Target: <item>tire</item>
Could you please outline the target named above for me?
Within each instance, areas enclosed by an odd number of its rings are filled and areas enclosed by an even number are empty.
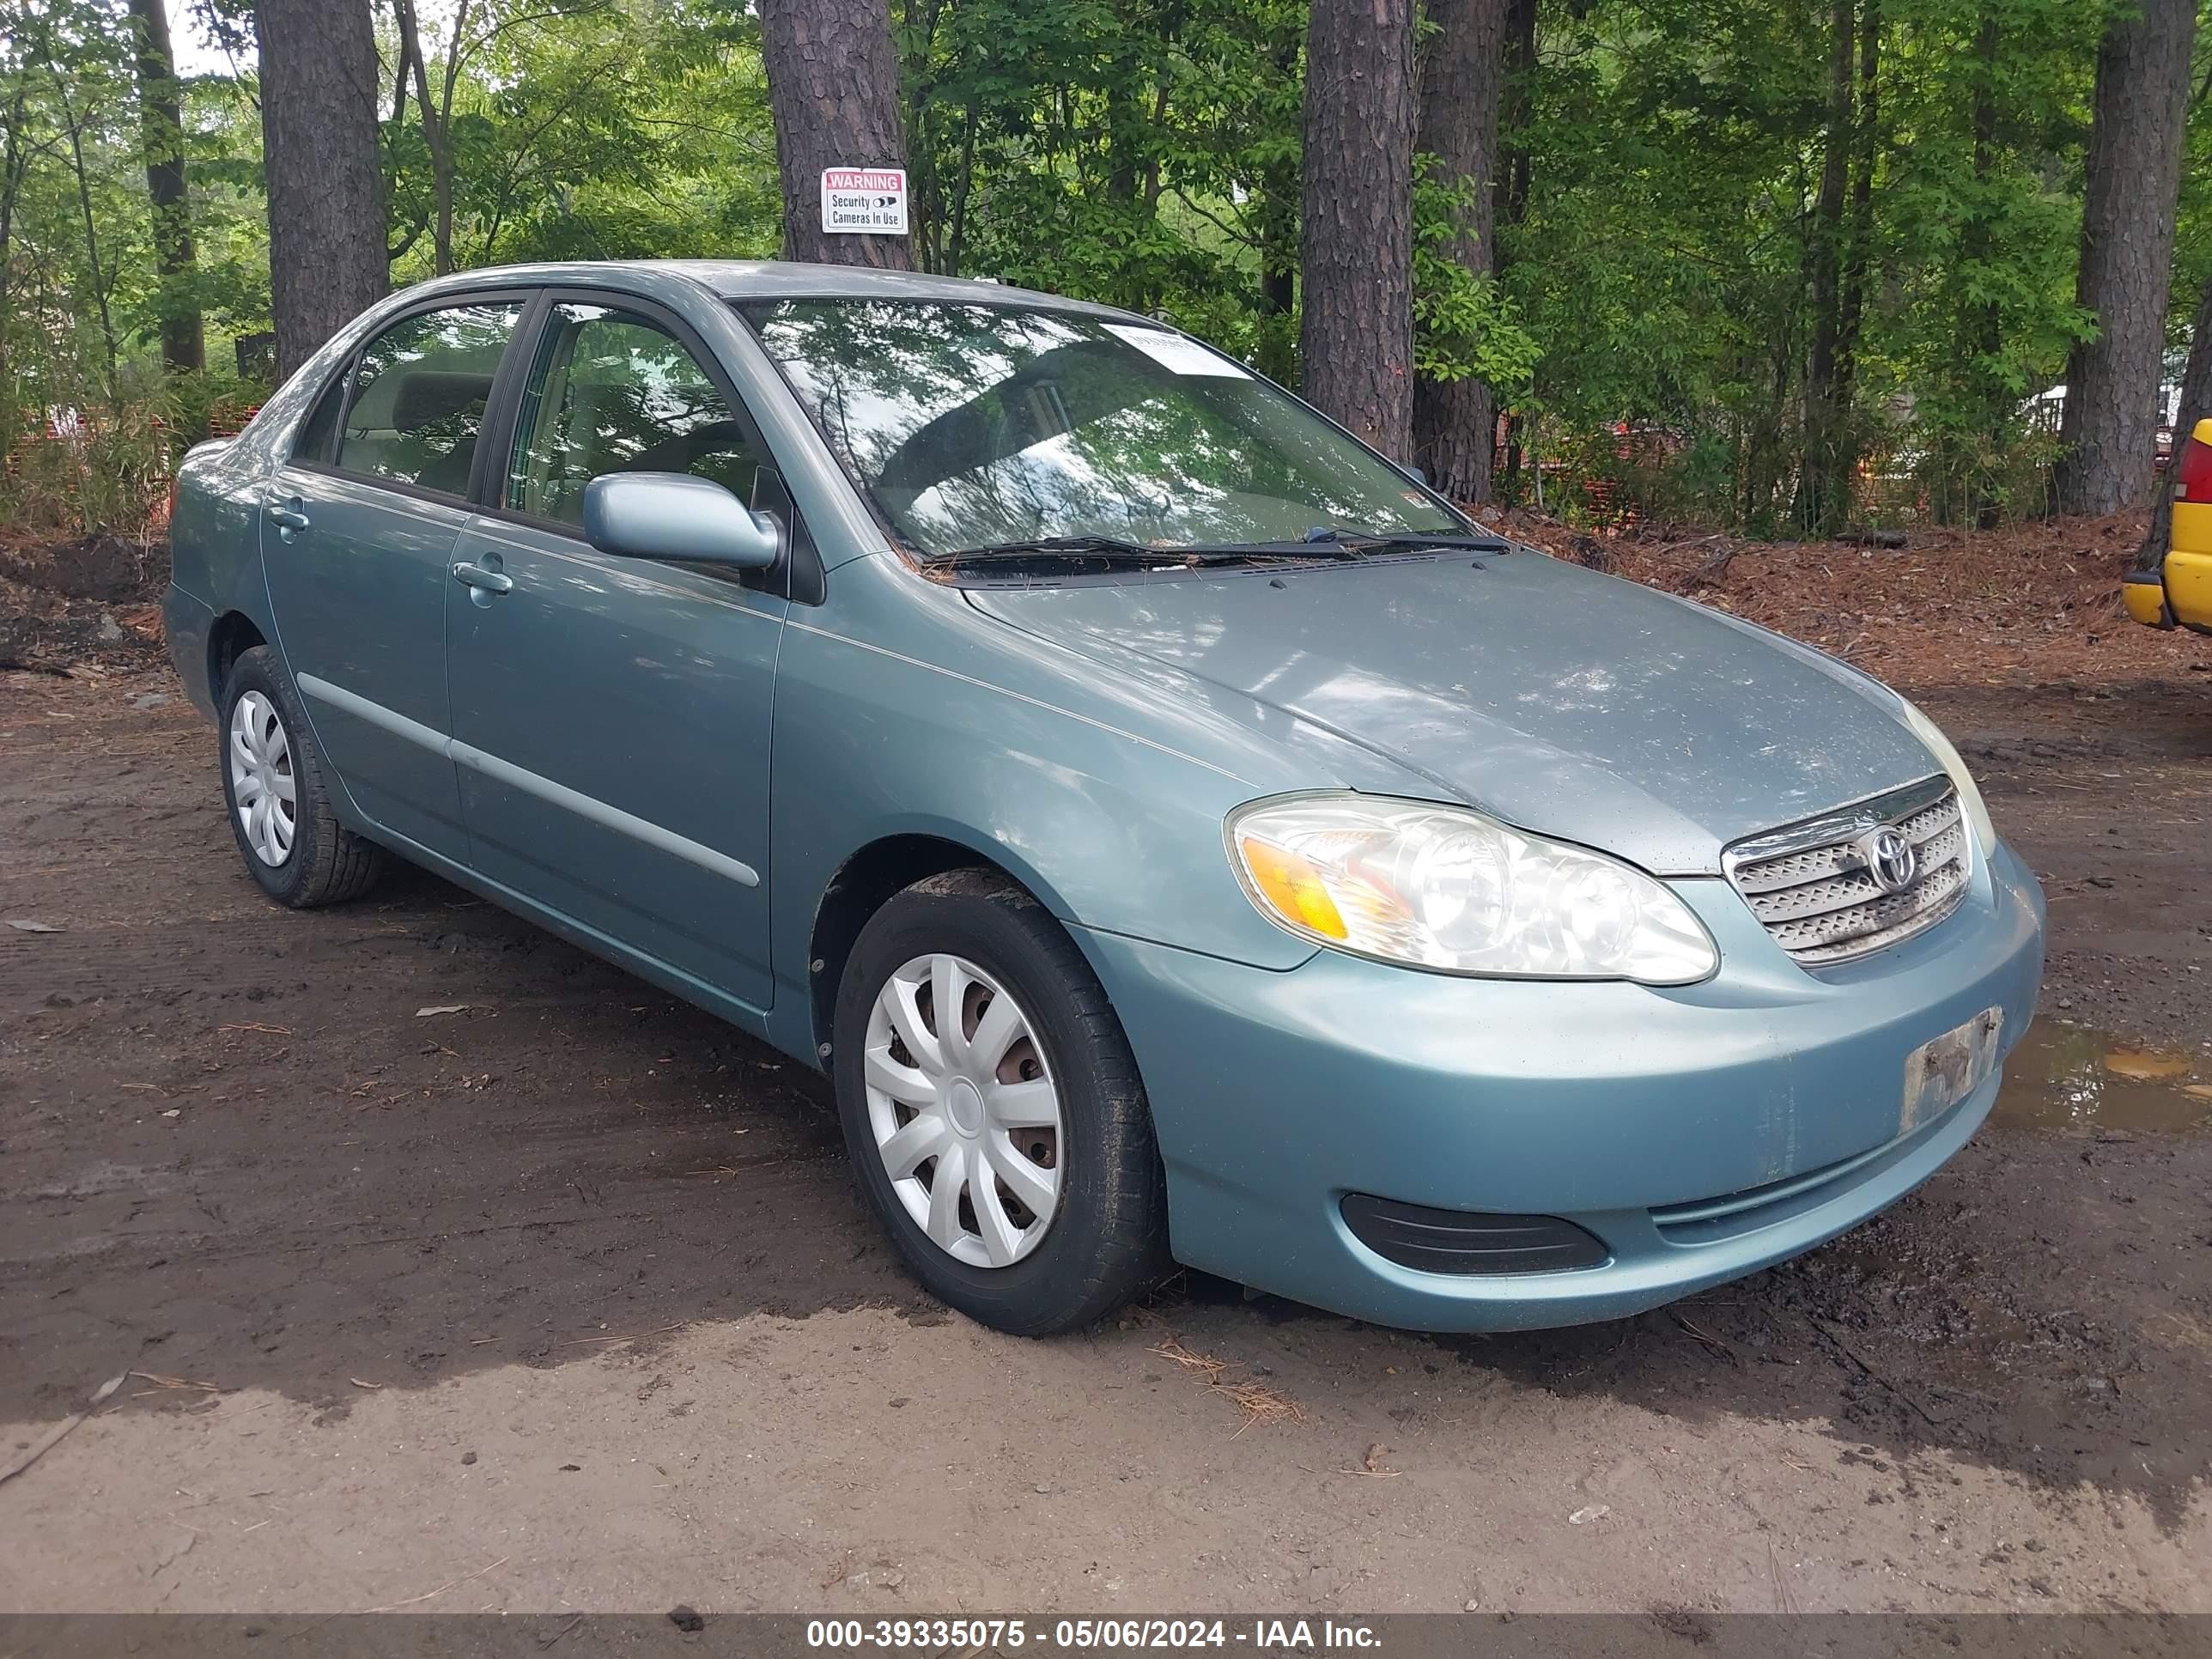
[[[223,686],[217,730],[217,759],[228,820],[247,872],[270,897],[291,908],[315,908],[354,899],[371,888],[383,869],[383,849],[342,827],[334,814],[325,782],[325,766],[299,698],[270,647],[259,645],[238,656]],[[287,781],[295,796],[288,804],[280,796]],[[239,805],[241,790],[248,796],[246,811]],[[261,817],[252,812],[258,800],[264,805]]]
[[[1165,1182],[1141,1081],[1125,1036],[1100,984],[1068,934],[1022,889],[996,872],[968,869],[933,877],[896,894],[862,928],[843,971],[834,1018],[831,1069],[842,1123],[859,1183],[908,1268],[933,1295],[979,1322],[1012,1334],[1041,1337],[1091,1325],[1146,1287],[1167,1267]],[[883,1000],[893,981],[920,963],[949,957],[980,978],[959,983],[969,1026],[958,1046],[972,1057],[969,1038],[991,1042],[983,1021],[999,994],[1009,995],[1024,1029],[1000,1062],[973,1061],[993,1099],[1031,1102],[1009,1118],[1036,1119],[1036,1074],[1053,1091],[1057,1121],[1048,1144],[1036,1127],[1006,1131],[1038,1157],[1032,1168],[1008,1163],[990,1105],[978,1133],[963,1127],[959,1083],[933,1083],[940,1105],[914,1106],[872,1086],[872,1079],[930,1078],[927,1048],[916,1060]],[[949,1151],[900,1181],[883,1143],[884,1122],[934,1138]],[[960,1167],[963,1194],[954,1218],[963,1256],[937,1240],[939,1176],[948,1156]],[[1049,1216],[1029,1211],[999,1171],[1048,1167],[1054,1184]],[[934,1042],[934,999],[917,990],[908,1014]],[[976,1261],[1029,1215],[1012,1261]]]

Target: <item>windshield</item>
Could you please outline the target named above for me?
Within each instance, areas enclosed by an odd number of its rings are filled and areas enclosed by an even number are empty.
[[[747,305],[744,312],[844,464],[896,532],[927,556],[939,556],[1047,538],[1104,537],[1158,549],[1295,541],[1319,527],[1376,534],[1464,535],[1468,526],[1388,464],[1236,362],[1170,330],[1055,311],[937,301],[805,299]]]

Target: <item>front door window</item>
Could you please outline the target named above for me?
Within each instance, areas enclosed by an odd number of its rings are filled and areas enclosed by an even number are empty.
[[[687,349],[665,330],[632,313],[602,306],[565,302],[553,307],[521,403],[506,495],[507,507],[530,516],[568,526],[581,525],[583,489],[595,477],[621,471],[690,473],[720,484],[750,505],[763,458],[717,386]]]

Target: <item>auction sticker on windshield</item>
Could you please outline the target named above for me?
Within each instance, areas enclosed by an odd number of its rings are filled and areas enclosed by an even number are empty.
[[[1177,375],[1246,379],[1251,376],[1240,364],[1175,332],[1135,325],[1104,323],[1104,330],[1133,346]]]
[[[908,234],[908,228],[907,174],[902,168],[832,168],[823,171],[820,183],[822,223],[825,234]]]

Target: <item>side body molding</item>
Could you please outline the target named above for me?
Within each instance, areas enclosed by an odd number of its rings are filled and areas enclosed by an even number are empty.
[[[750,888],[759,885],[759,872],[744,862],[442,733],[318,677],[300,673],[295,681],[302,695],[339,709],[472,770],[486,775],[613,830]]]

